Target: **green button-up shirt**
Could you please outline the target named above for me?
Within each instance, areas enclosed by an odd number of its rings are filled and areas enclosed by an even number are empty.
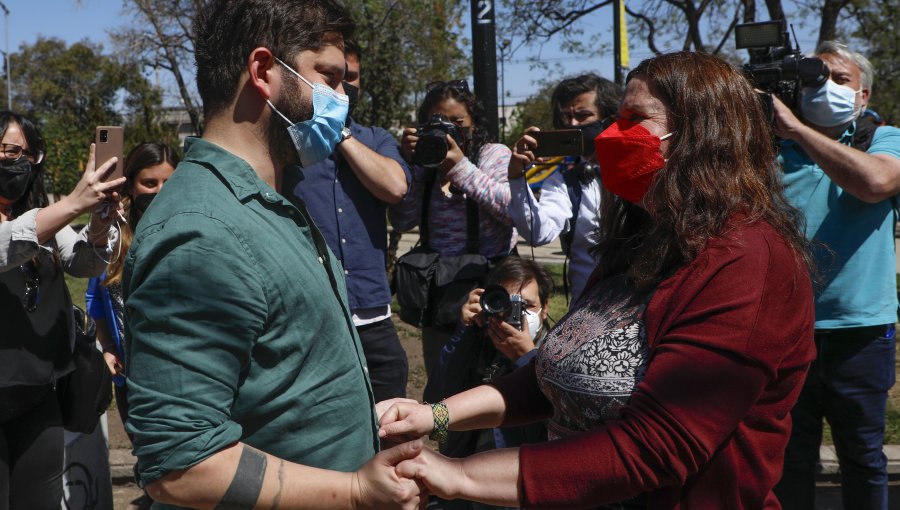
[[[374,404],[361,346],[348,309],[343,272],[301,204],[294,205],[262,181],[247,163],[210,142],[190,138],[183,161],[140,222],[126,260],[123,283],[126,305],[129,417],[127,428],[133,435],[139,480],[147,484],[174,470],[185,470],[238,440],[291,462],[343,471],[356,470],[379,449]]]

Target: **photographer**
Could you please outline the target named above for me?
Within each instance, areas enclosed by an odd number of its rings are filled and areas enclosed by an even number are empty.
[[[506,170],[510,156],[510,149],[488,139],[484,108],[463,80],[434,83],[429,89],[418,111],[419,128],[405,128],[401,144],[401,152],[406,160],[412,164],[413,190],[400,203],[389,209],[389,218],[396,231],[407,231],[420,224],[424,209],[427,213],[427,225],[420,225],[420,235],[427,230],[428,246],[442,257],[455,256],[474,251],[492,261],[509,255],[515,246],[517,236],[508,211],[510,196]],[[433,323],[423,328],[422,335],[426,369],[429,373],[434,366],[441,348],[450,338],[456,324]],[[455,310],[471,287],[467,287],[460,300],[446,299]],[[446,153],[441,155],[439,146],[442,139],[446,140]]]
[[[589,251],[596,244],[591,235],[599,225],[601,183],[598,171],[594,140],[616,113],[623,89],[614,83],[594,74],[586,74],[561,81],[552,93],[553,125],[555,129],[576,128],[582,131],[587,155],[573,159],[567,158],[560,168],[542,183],[540,203],[534,197],[524,177],[525,168],[535,161],[525,146],[535,147],[538,142],[528,134],[539,128],[529,127],[514,147],[515,152],[508,169],[511,194],[510,214],[518,232],[533,246],[544,245],[559,237],[564,251],[571,260],[568,282],[573,300],[579,296],[596,264]]]
[[[894,383],[895,362],[894,325],[897,320],[892,199],[900,190],[900,129],[878,126],[859,116],[870,99],[873,71],[868,59],[840,43],[824,42],[814,53],[831,69],[828,81],[819,88],[807,87],[801,91],[798,116],[774,97],[775,133],[783,139],[780,158],[784,168],[784,183],[789,201],[806,215],[806,234],[817,245],[814,255],[821,282],[816,288],[815,339],[818,355],[810,370],[798,402],[792,410],[793,428],[785,457],[784,476],[775,490],[785,509],[813,508],[815,476],[824,418],[829,421],[840,465],[844,508],[887,509],[886,460],[882,452],[887,391]]]
[[[472,290],[460,312],[460,322],[453,336],[441,351],[438,364],[430,375],[424,394],[424,401],[438,402],[449,396],[497,379],[530,362],[534,357],[549,328],[547,321],[549,298],[553,291],[553,281],[546,269],[536,262],[516,256],[511,256],[504,259],[487,277],[485,287]],[[440,452],[451,457],[464,457],[480,451],[546,441],[548,432],[541,422],[532,425],[457,432],[450,432],[446,441],[440,444]],[[473,502],[446,501],[440,506],[444,509],[472,508]],[[484,309],[482,302],[493,312]]]

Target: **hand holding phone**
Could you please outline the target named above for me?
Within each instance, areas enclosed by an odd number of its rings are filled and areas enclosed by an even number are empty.
[[[100,167],[110,159],[114,157],[118,158],[114,169],[103,178],[103,182],[108,182],[123,176],[124,128],[120,126],[97,126],[95,134],[95,158],[96,166]]]
[[[535,141],[537,145],[531,148],[533,155],[538,158],[542,157],[565,156],[580,156],[584,153],[583,144],[583,138],[581,130],[577,129],[560,129],[562,130],[539,131],[535,131],[529,134]]]

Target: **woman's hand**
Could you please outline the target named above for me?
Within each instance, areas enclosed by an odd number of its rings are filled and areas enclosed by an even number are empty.
[[[405,402],[395,402],[379,417],[379,437],[385,439],[414,437],[418,438],[431,433],[435,426],[431,405]]]
[[[354,503],[352,507],[358,510],[367,509],[390,509],[397,508],[407,510],[416,510],[422,501],[427,499],[427,494],[423,494],[422,485],[414,478],[401,476],[397,469],[397,465],[421,454],[425,449],[422,440],[416,440],[378,453],[358,471],[353,474],[351,485],[351,497]]]
[[[457,143],[453,136],[447,134],[446,138],[448,142],[448,152],[442,164],[442,169],[448,170],[450,169],[461,161],[466,157],[461,147]]]
[[[482,309],[480,302],[480,298],[484,292],[484,288],[476,288],[469,293],[467,301],[462,306],[460,320],[466,327],[471,326],[473,320],[479,327],[483,327],[483,317],[481,313]]]
[[[533,164],[536,159],[532,151],[538,144],[537,140],[528,134],[539,131],[541,129],[535,126],[531,126],[525,130],[524,134],[517,141],[513,147],[512,154],[508,166],[508,180],[519,179],[524,173],[525,168]]]
[[[506,358],[513,362],[534,349],[535,345],[530,333],[528,322],[522,319],[522,331],[516,328],[497,317],[492,317],[489,322],[488,331],[488,335],[496,349],[502,353]]]
[[[115,190],[124,185],[126,180],[124,176],[108,182],[102,182],[109,175],[119,158],[112,158],[95,168],[95,145],[91,143],[88,161],[81,178],[74,188],[64,200],[67,200],[78,214],[95,208],[105,201],[115,201],[108,209],[109,214],[102,220],[108,222],[114,217],[119,197]],[[95,215],[99,213],[95,209]]]
[[[411,164],[415,152],[415,148],[418,138],[416,128],[405,128],[403,131],[401,141],[401,152],[406,162]]]
[[[103,357],[112,376],[120,375],[124,375],[124,365],[121,361],[118,355],[111,349],[104,349]]]
[[[465,478],[465,473],[459,459],[450,459],[425,447],[419,455],[411,459],[403,461],[397,465],[396,471],[400,476],[420,480],[430,493],[444,499],[455,499],[459,491],[459,482]]]

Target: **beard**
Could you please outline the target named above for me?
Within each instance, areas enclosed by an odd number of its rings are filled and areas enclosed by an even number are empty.
[[[277,102],[273,102],[275,108],[292,122],[299,122],[312,117],[312,103],[305,101],[300,90],[300,85],[294,77],[288,77],[282,81],[282,91]],[[284,119],[273,111],[267,129],[267,139],[270,153],[276,161],[280,161],[287,165],[300,163],[297,150],[285,126]]]

